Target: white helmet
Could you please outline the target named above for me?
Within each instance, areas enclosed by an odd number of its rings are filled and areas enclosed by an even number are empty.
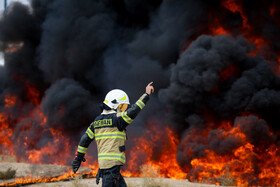
[[[119,105],[122,104],[130,104],[129,102],[129,98],[127,94],[123,91],[119,89],[114,89],[107,93],[107,94],[103,103],[105,104],[112,109],[116,110]]]

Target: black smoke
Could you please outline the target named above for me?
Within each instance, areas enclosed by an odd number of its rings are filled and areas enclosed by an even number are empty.
[[[224,119],[232,119],[232,117],[240,115],[243,112],[253,112],[269,120],[267,111],[273,111],[278,102],[279,96],[276,96],[279,89],[279,77],[273,73],[272,65],[267,61],[260,57],[250,57],[246,55],[251,50],[250,45],[243,37],[235,39],[226,35],[213,37],[209,36],[202,36],[192,43],[187,50],[182,53],[179,60],[173,68],[170,80],[170,86],[166,89],[162,89],[159,94],[159,98],[166,103],[174,114],[174,119],[187,123],[189,122],[189,117],[195,114],[199,114],[203,117],[209,111],[215,120]],[[221,80],[220,72],[231,66],[237,67],[238,75],[230,77],[226,80]],[[274,122],[271,121],[271,125],[273,125],[275,129],[279,128],[276,121]],[[212,91],[218,87],[218,92]],[[207,121],[207,115],[203,119]],[[266,94],[266,97],[260,96]]]
[[[92,101],[91,103],[90,93],[86,90],[78,83],[70,79],[65,79],[60,80],[52,85],[52,86],[45,91],[45,96],[42,101],[42,112],[46,115],[47,119],[47,123],[51,128],[55,128],[63,126],[65,132],[75,132],[81,128],[81,124],[85,124],[93,118],[90,117],[94,110]]]

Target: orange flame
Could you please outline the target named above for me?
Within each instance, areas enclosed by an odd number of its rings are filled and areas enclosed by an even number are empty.
[[[211,183],[216,184],[222,184],[222,179],[226,176],[232,180],[230,185],[245,186],[252,185],[272,185],[279,186],[280,182],[280,177],[279,173],[280,169],[280,165],[279,148],[276,147],[276,145],[272,145],[264,152],[259,153],[256,148],[252,144],[248,142],[246,135],[241,132],[238,125],[228,130],[223,131],[225,137],[232,135],[238,137],[241,141],[243,145],[238,147],[236,150],[232,150],[232,154],[220,155],[211,150],[205,149],[205,157],[192,159],[191,163],[192,167],[192,171],[188,175],[189,181],[195,181]],[[228,123],[223,123],[220,129],[228,129]],[[257,167],[260,171],[258,175],[254,174],[258,172]],[[254,183],[250,182],[251,180],[256,182]]]
[[[144,131],[145,137],[141,137],[133,140],[137,143],[133,149],[129,153],[128,161],[127,165],[128,167],[126,172],[124,172],[124,176],[129,177],[137,177],[141,176],[139,169],[139,162],[138,160],[142,157],[139,155],[145,156],[145,160],[140,164],[147,165],[151,166],[154,170],[160,169],[159,174],[160,177],[166,177],[176,179],[182,179],[186,178],[186,173],[182,171],[176,160],[177,149],[178,139],[174,133],[169,127],[165,127],[160,133],[154,133],[158,131],[155,126],[150,126],[151,129]],[[167,138],[167,144],[164,145],[161,153],[159,158],[155,160],[152,160],[154,154],[159,154],[154,151],[156,146],[155,142],[161,140],[161,136]],[[153,141],[149,141],[150,138]]]
[[[11,150],[11,147],[13,147],[13,144],[10,138],[12,135],[14,131],[12,130],[14,129],[9,128],[7,121],[7,119],[3,116],[4,115],[0,113],[0,144],[7,150]],[[10,153],[11,155],[11,152]]]
[[[214,36],[217,35],[227,34],[228,33],[224,28],[220,26],[221,27],[215,28],[212,29],[212,33]]]
[[[15,52],[19,50],[24,46],[24,42],[20,42],[22,41],[18,42],[8,42],[7,47],[6,45],[5,52],[7,53],[11,53]]]
[[[17,101],[17,96],[9,94],[8,94],[4,96],[5,98],[5,107],[10,108],[14,106],[15,106],[15,105]]]

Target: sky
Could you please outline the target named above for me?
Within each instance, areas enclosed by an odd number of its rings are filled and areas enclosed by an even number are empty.
[[[9,7],[9,4],[16,1],[20,2],[24,4],[29,4],[29,0],[7,0],[7,4]],[[4,0],[0,0],[0,9],[1,15],[4,9]],[[4,64],[3,53],[0,52],[0,66],[3,66]]]

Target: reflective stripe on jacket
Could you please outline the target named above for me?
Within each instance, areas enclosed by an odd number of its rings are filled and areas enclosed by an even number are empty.
[[[134,120],[137,115],[144,107],[149,98],[148,94],[143,94],[139,99],[139,100],[128,109],[124,112],[118,113],[114,111],[106,112],[96,117],[80,140],[77,152],[84,154],[87,152],[87,148],[94,138],[96,141],[98,153],[98,160],[100,169],[107,169],[117,165],[124,165],[126,161],[125,152],[119,148],[125,146],[126,136],[126,127]]]

